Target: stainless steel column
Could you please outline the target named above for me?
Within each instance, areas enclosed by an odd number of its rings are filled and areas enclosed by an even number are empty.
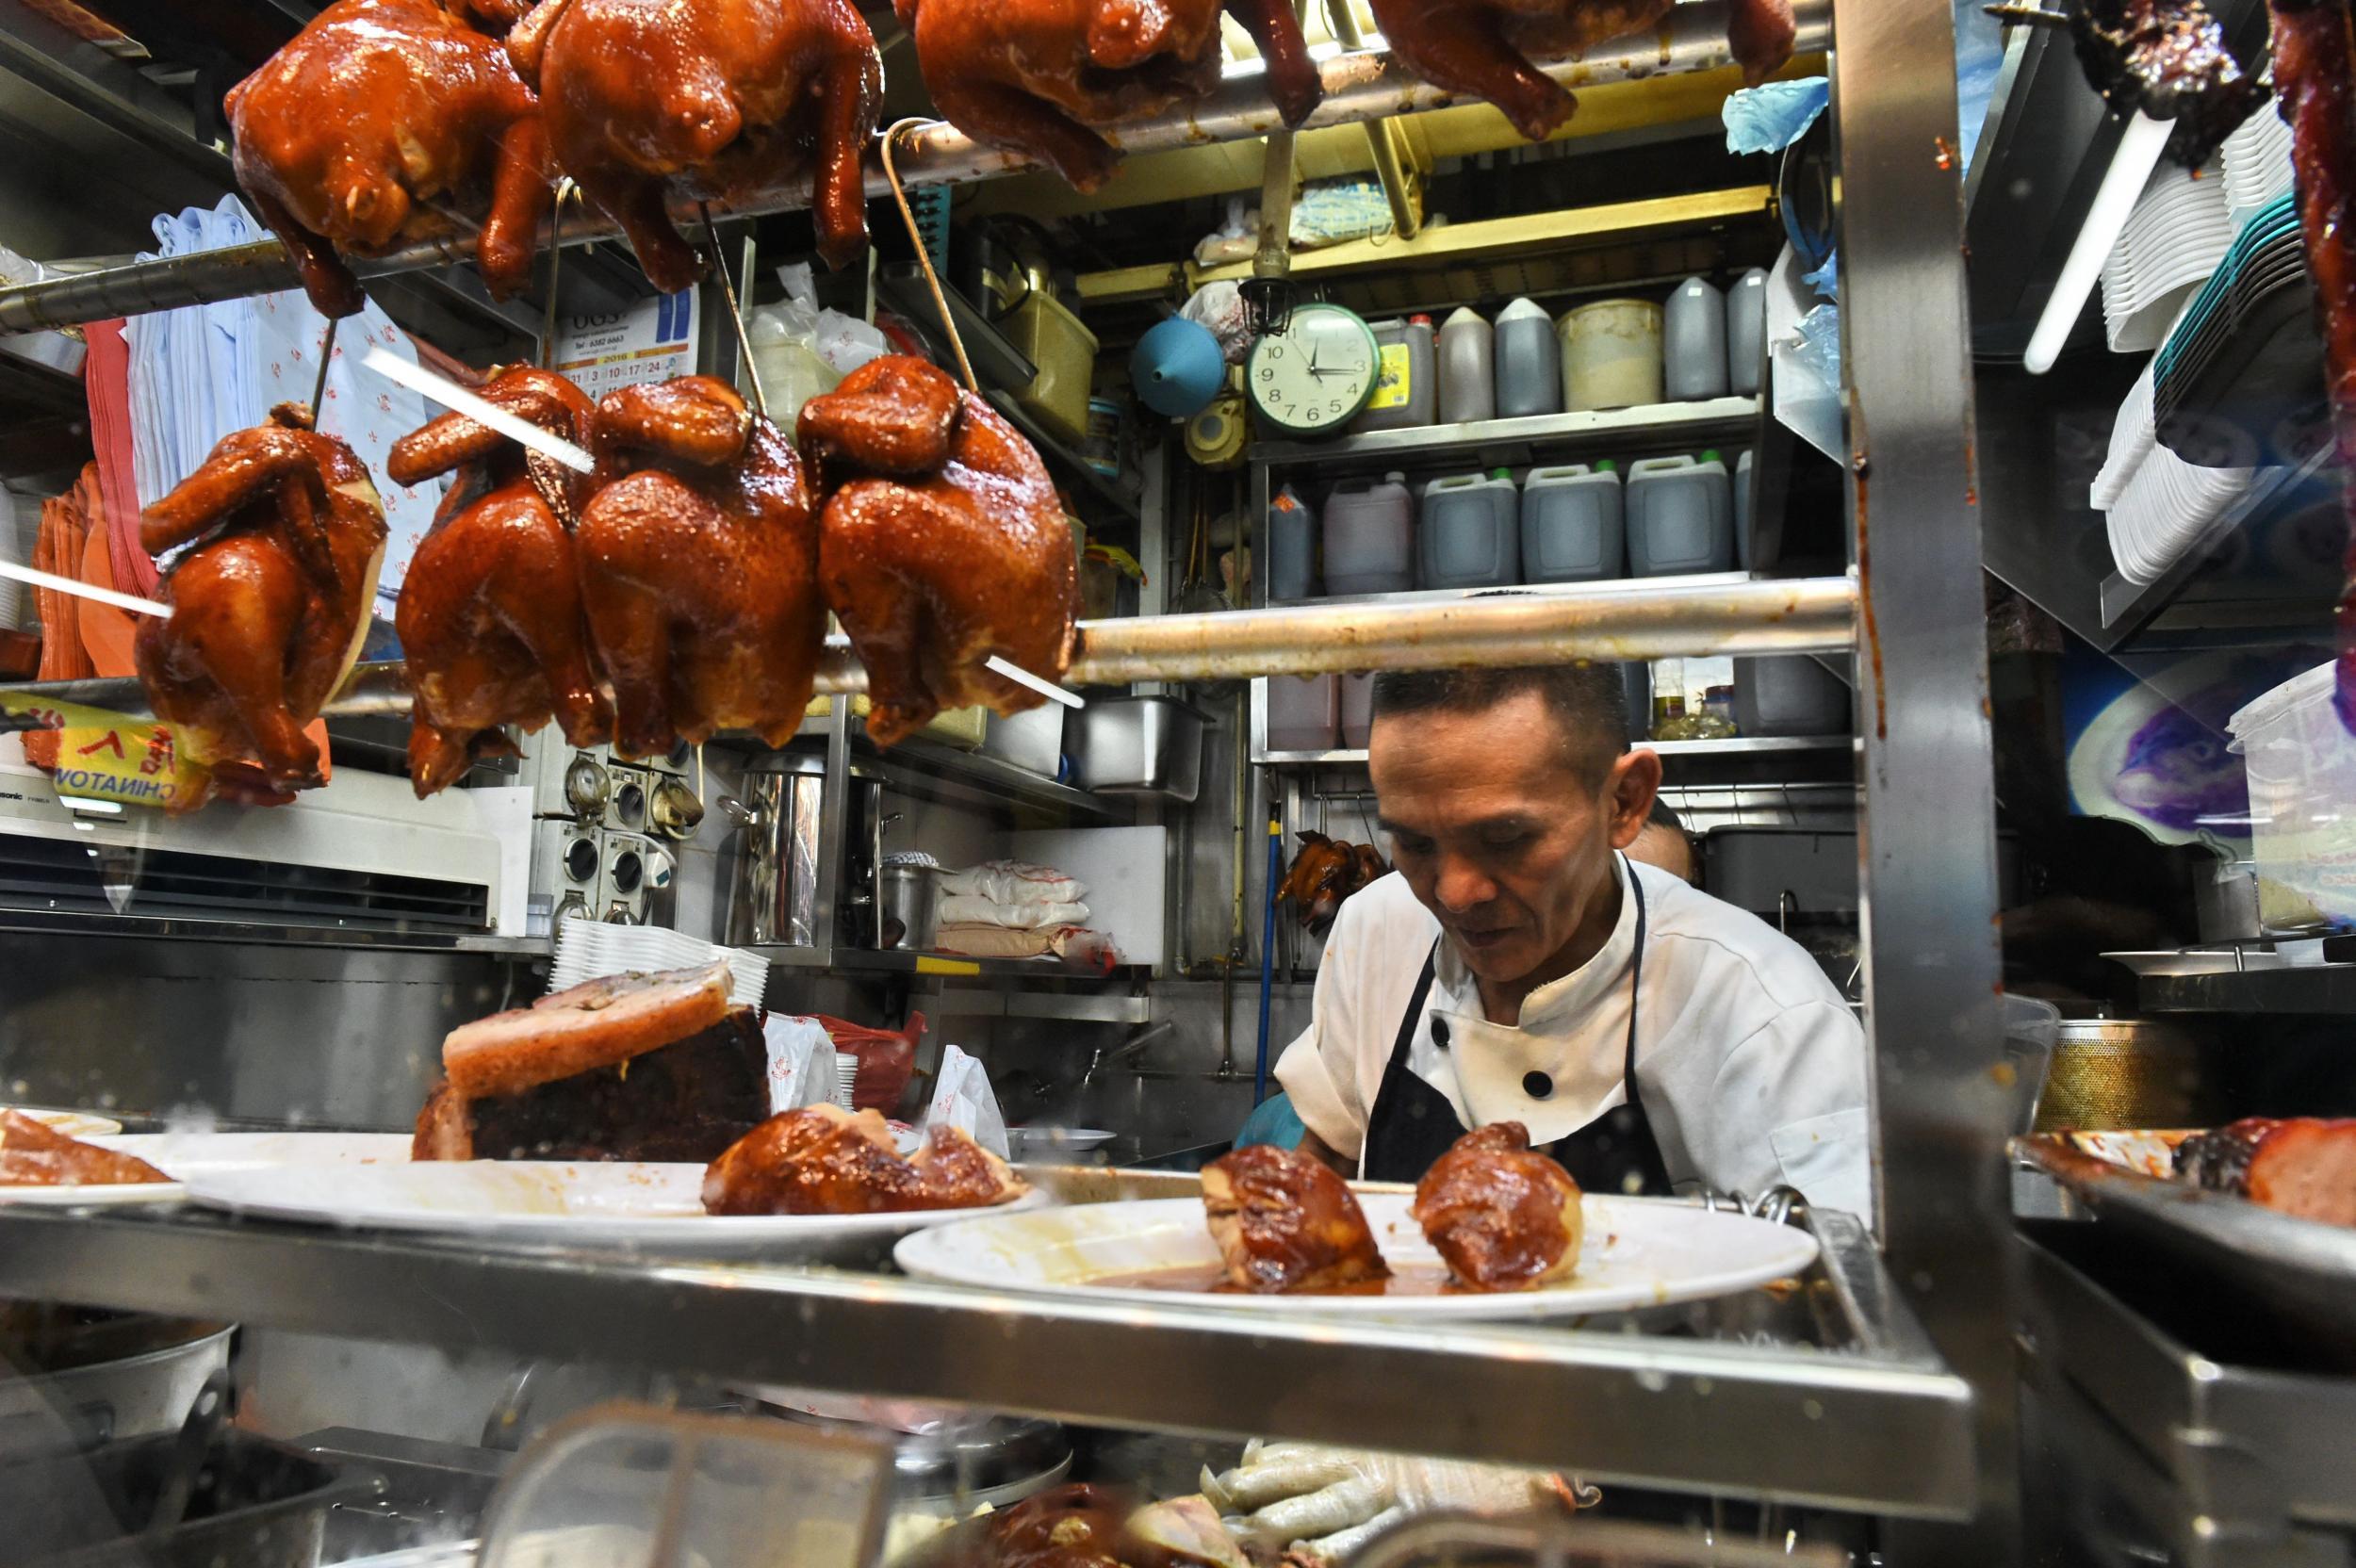
[[[1890,1560],[1986,1565],[2017,1561],[2019,1547],[2013,1337],[2016,1266],[2010,1243],[1989,723],[1952,23],[1946,0],[1835,0],[1834,98],[1841,195],[1841,301],[1850,421],[1850,491],[1861,595],[1857,688],[1867,816],[1860,850],[1883,1234],[1890,1266],[1950,1365],[1971,1381],[1977,1402],[1979,1517],[1969,1527],[1893,1526]]]

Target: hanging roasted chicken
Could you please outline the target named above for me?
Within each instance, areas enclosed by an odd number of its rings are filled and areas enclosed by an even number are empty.
[[[589,479],[454,411],[401,438],[388,452],[387,475],[404,485],[460,470],[402,581],[396,620],[414,697],[409,760],[413,786],[420,799],[450,785],[483,756],[515,754],[503,725],[537,731],[553,715],[570,743],[589,747],[612,739],[613,716],[593,669],[571,525],[594,492]],[[579,446],[590,443],[595,405],[571,381],[552,371],[520,366],[500,371],[479,393],[490,403]]]
[[[498,40],[471,24],[467,8],[440,0],[336,0],[225,97],[237,178],[264,220],[294,254],[304,287],[316,308],[332,318],[354,314],[364,302],[358,283],[342,257],[378,255],[402,243],[479,226],[477,262],[493,295],[503,298],[528,279],[549,177],[538,106]]]
[[[1391,870],[1374,844],[1336,841],[1310,829],[1295,833],[1302,844],[1277,890],[1278,901],[1291,905],[1301,926],[1318,934],[1329,928],[1342,902]]]
[[[615,751],[630,757],[667,754],[680,740],[697,744],[721,728],[751,730],[773,747],[792,738],[810,703],[826,619],[818,589],[819,532],[801,462],[789,439],[723,381],[691,376],[618,389],[598,401],[594,432],[598,488],[581,512],[574,535],[582,599],[597,657],[614,689]]]
[[[823,498],[821,568],[826,604],[839,617],[869,676],[871,737],[888,746],[919,729],[941,710],[981,703],[1005,715],[1039,706],[1043,696],[986,668],[994,655],[1049,681],[1062,677],[1073,650],[1078,595],[1075,551],[1061,507],[1038,453],[995,410],[924,360],[891,354],[860,367],[801,410],[799,437]]]
[[[1369,0],[1373,14],[1392,50],[1419,78],[1448,90],[1480,97],[1497,106],[1527,139],[1542,141],[1569,120],[1577,106],[1572,92],[1532,64],[1531,59],[1578,58],[1601,42],[1650,30],[1666,17],[1673,0]],[[1797,32],[1789,0],[1732,0],[1727,37],[1735,59],[1754,86],[1789,60]]]
[[[1100,130],[1207,93],[1219,83],[1222,60],[1219,0],[895,0],[896,13],[913,38],[926,86],[942,116],[978,141],[1044,162],[1083,192],[1100,188],[1120,159]],[[1298,126],[1322,101],[1322,84],[1289,0],[1229,0],[1228,8],[1254,38],[1263,53],[1268,94],[1287,126]]]
[[[141,544],[154,556],[194,543],[164,577],[160,591],[172,609],[169,619],[143,621],[136,647],[139,675],[156,717],[174,727],[182,753],[211,769],[215,793],[272,802],[323,782],[319,748],[303,732],[350,669],[364,637],[387,533],[383,507],[364,465],[344,442],[315,432],[309,409],[289,402],[272,410],[268,423],[224,436],[200,467],[143,514]]]
[[[851,0],[542,0],[508,38],[514,64],[541,94],[555,160],[627,234],[649,280],[666,293],[691,286],[700,275],[703,262],[673,223],[666,204],[674,198],[728,198],[811,171],[819,252],[831,265],[842,266],[866,243],[861,158],[882,91],[881,64],[870,30]]]

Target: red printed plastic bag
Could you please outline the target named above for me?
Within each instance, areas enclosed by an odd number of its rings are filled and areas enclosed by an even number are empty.
[[[854,1109],[875,1109],[889,1116],[895,1109],[914,1074],[916,1046],[926,1029],[923,1014],[911,1013],[903,1031],[889,1031],[825,1015],[815,1015],[838,1051],[857,1055],[860,1062],[854,1081],[853,1101]]]

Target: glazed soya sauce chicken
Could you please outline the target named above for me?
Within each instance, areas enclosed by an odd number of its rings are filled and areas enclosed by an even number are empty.
[[[13,1111],[0,1111],[0,1186],[113,1185],[169,1183],[172,1178],[145,1161],[71,1137],[28,1116]]]
[[[1522,1124],[1498,1121],[1461,1137],[1418,1183],[1411,1214],[1448,1268],[1445,1282],[1395,1273],[1386,1264],[1356,1199],[1339,1176],[1309,1155],[1260,1144],[1238,1150],[1205,1167],[1203,1176],[1206,1219],[1224,1264],[1223,1288],[1264,1293],[1381,1294],[1438,1288],[1480,1292],[1527,1290],[1568,1278],[1577,1266],[1583,1227],[1579,1188],[1553,1158],[1531,1149]]]
[[[991,1206],[1019,1197],[1028,1188],[996,1157],[954,1127],[936,1126],[914,1156],[901,1156],[884,1118],[873,1109],[851,1113],[830,1104],[806,1106],[771,1117],[713,1160],[702,1187],[705,1209],[712,1215],[851,1215]]]
[[[188,547],[167,570],[159,591],[172,610],[168,619],[142,619],[135,645],[138,670],[156,717],[174,727],[182,753],[210,769],[211,792],[256,803],[278,802],[323,782],[319,746],[303,732],[353,663],[365,633],[387,532],[382,504],[362,462],[344,442],[314,432],[309,409],[291,403],[273,408],[269,424],[224,436],[201,466],[143,514],[141,545],[152,556]]]
[[[666,206],[672,195],[728,199],[810,171],[820,253],[834,267],[849,261],[866,243],[861,157],[882,91],[882,66],[867,24],[849,0],[543,0],[508,37],[515,66],[539,90],[555,160],[626,233],[648,279],[666,293],[689,287],[702,272],[702,261],[672,222]]]
[[[528,278],[550,178],[538,105],[489,28],[503,26],[510,8],[494,3],[468,8],[445,0],[335,0],[225,98],[237,178],[261,217],[293,253],[314,306],[330,318],[354,314],[365,301],[344,256],[374,256],[409,241],[441,237],[475,225],[477,264],[493,294],[503,299]]]
[[[387,476],[402,485],[458,471],[404,578],[396,620],[414,700],[408,766],[420,799],[449,786],[483,757],[517,753],[501,726],[537,731],[553,716],[573,746],[596,746],[612,739],[613,716],[592,663],[571,525],[595,487],[582,476],[461,414],[450,412],[396,442],[387,456]],[[578,445],[590,440],[594,405],[568,379],[548,371],[522,367],[501,370],[479,392],[492,405]]]
[[[1390,871],[1377,845],[1334,840],[1312,830],[1299,830],[1296,835],[1302,844],[1278,889],[1278,901],[1291,906],[1301,927],[1318,935],[1330,928],[1344,901]]]
[[[1223,59],[1219,0],[895,0],[895,11],[914,41],[921,73],[941,114],[977,141],[1043,162],[1083,192],[1098,188],[1111,175],[1120,156],[1101,133],[1118,122],[1207,95],[1219,83]],[[1263,55],[1268,93],[1287,126],[1299,126],[1322,100],[1322,84],[1289,0],[1231,0],[1226,8],[1250,31]]]

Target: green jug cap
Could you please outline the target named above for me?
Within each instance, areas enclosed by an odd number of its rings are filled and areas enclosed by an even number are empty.
[[[1493,469],[1490,478],[1497,480],[1510,480],[1511,472],[1509,467],[1499,466]]]
[[[1721,454],[1715,449],[1704,449],[1698,454],[1697,461],[1702,463],[1721,462]]]
[[[1606,473],[1616,472],[1616,461],[1607,458],[1597,460],[1592,466],[1594,472]]]

